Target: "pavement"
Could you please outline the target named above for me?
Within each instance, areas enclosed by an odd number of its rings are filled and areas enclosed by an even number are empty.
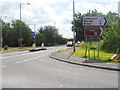
[[[94,68],[103,69],[116,71],[120,71],[120,64],[108,63],[103,62],[95,60],[90,60],[78,57],[77,56],[73,54],[73,50],[72,49],[68,49],[66,50],[61,52],[59,51],[52,53],[51,53],[50,57],[56,60],[57,60],[68,63],[78,65],[90,67]]]

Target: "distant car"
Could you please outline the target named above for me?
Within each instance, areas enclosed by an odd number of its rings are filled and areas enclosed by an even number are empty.
[[[77,44],[80,44],[80,41],[78,41]]]
[[[72,47],[73,46],[73,42],[72,41],[68,41],[66,46],[68,47]]]

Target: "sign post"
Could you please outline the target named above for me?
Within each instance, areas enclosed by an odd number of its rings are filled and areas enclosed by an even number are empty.
[[[34,38],[34,42],[32,46],[34,48],[36,48],[36,38],[38,37],[37,34],[34,33],[32,36]]]
[[[106,17],[104,16],[83,16],[83,26],[88,27],[104,27],[108,25],[108,22]]]
[[[100,37],[102,36],[103,32],[103,27],[107,26],[108,25],[108,21],[106,16],[83,16],[83,20],[84,32],[86,44],[86,48],[85,55],[86,57],[87,51],[87,43],[88,45],[87,41],[88,42],[98,41],[98,58],[99,58],[100,44]],[[90,51],[89,49],[89,53],[90,55]]]

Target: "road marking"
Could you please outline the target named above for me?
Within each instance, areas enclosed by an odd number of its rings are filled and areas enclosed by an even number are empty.
[[[16,64],[17,64],[21,62],[16,62]]]
[[[16,62],[16,64],[17,64],[29,61],[42,57],[43,56],[40,56],[36,57],[28,59],[21,61]]]
[[[4,68],[7,66],[2,66]]]
[[[4,59],[5,58],[9,58],[17,56],[21,56],[33,54],[33,53],[36,54],[34,53],[46,52],[44,51],[37,51],[37,52],[25,53],[26,54],[14,55],[5,57],[1,57]]]
[[[63,85],[60,85],[60,87],[63,87]]]
[[[25,62],[29,60],[24,60]]]

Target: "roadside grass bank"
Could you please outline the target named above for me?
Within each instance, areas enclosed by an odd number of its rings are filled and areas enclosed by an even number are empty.
[[[6,49],[5,51],[3,47],[1,52],[4,53],[17,51],[21,51],[33,49],[31,45],[30,47],[22,47],[24,48],[16,47],[8,47],[7,51]],[[66,44],[56,44],[58,45],[53,45],[56,46],[62,46]],[[42,46],[38,46],[35,48],[40,47]],[[51,46],[46,46],[49,47]]]
[[[111,63],[116,63],[116,64],[120,63],[120,61],[114,60],[111,59],[111,57],[116,53],[108,53],[101,50],[100,50],[98,54],[98,43],[96,42],[88,43],[87,48],[88,48],[87,53],[86,50],[86,46],[85,42],[81,42],[81,43],[78,50],[76,50],[76,52],[74,54],[79,57],[84,58],[86,58],[90,60],[95,60],[102,61],[108,63],[106,62]],[[94,50],[90,50],[91,46],[93,48],[97,48]],[[86,54],[84,53],[86,52]]]
[[[2,53],[12,52],[17,51],[22,51],[31,49],[31,47],[26,47],[22,48],[16,47],[8,47],[8,50],[4,50],[4,48],[2,48]]]

